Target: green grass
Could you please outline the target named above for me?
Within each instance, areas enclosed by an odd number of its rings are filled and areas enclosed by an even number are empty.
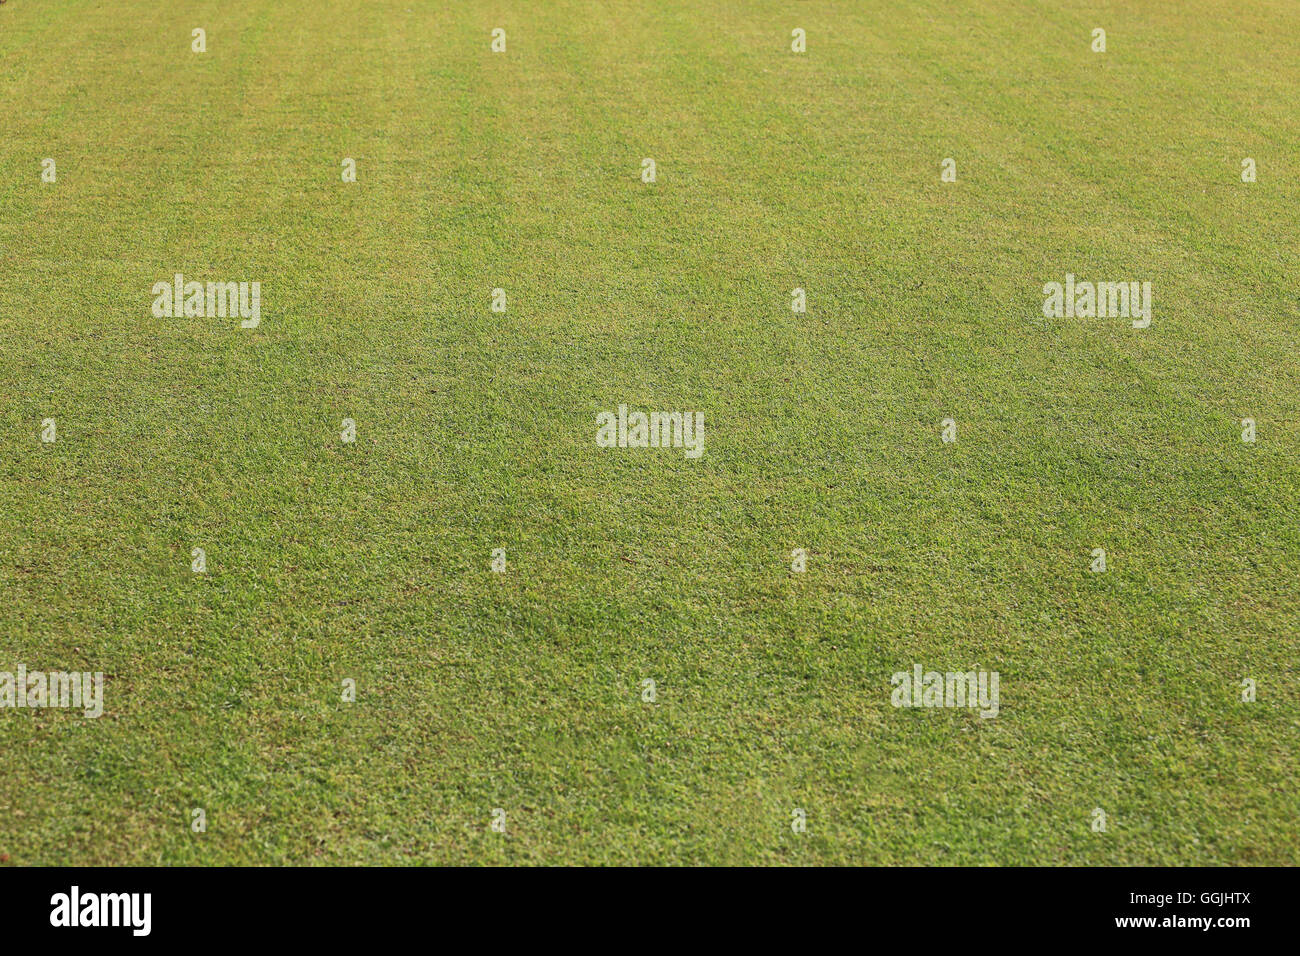
[[[1300,10],[1291,0],[780,2],[359,2],[10,0],[0,12],[0,665],[106,672],[106,714],[0,709],[0,855],[14,864],[457,863],[1292,864],[1300,860],[1296,775],[1300,745],[1300,402],[1298,273]],[[891,708],[890,674],[913,666],[999,670],[1002,714]],[[595,413],[618,406],[705,412],[705,454],[596,447]],[[1042,285],[1064,276],[1154,283],[1154,322],[1041,318]],[[196,280],[263,282],[263,323],[152,316],[150,287],[179,271]],[[1088,572],[1093,547],[1108,550],[1109,572]],[[809,550],[807,573],[790,573],[791,549]],[[808,290],[808,314],[790,312],[793,287]],[[194,546],[208,552],[207,575],[189,572]],[[807,54],[789,52],[793,27],[808,31]],[[1258,443],[1240,441],[1241,418],[1258,420]],[[190,53],[192,28],[207,29],[207,54]],[[957,159],[958,182],[940,183],[942,158]],[[957,444],[939,441],[943,418],[958,420]],[[358,160],[358,183],[341,182],[342,158]],[[356,444],[338,440],[343,417],[357,420]],[[488,310],[496,286],[509,295],[505,316]],[[1108,30],[1106,54],[1089,51],[1095,26]],[[1245,156],[1258,161],[1258,183],[1239,180]],[[657,160],[658,182],[640,182],[642,158]],[[42,158],[57,160],[57,183],[40,182]],[[207,810],[208,832],[190,832],[193,807]],[[496,547],[508,549],[507,573],[488,570]],[[1109,814],[1108,833],[1090,832],[1094,807]],[[507,29],[507,53],[488,50],[496,26]],[[57,419],[58,441],[39,441],[44,418]]]

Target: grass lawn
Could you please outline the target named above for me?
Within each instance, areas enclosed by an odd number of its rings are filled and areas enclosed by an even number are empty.
[[[1291,0],[969,0],[366,2],[9,0],[0,19],[0,670],[104,672],[103,717],[68,709],[0,709],[0,861],[21,864],[785,863],[790,864],[1292,864],[1300,862],[1300,292],[1300,8]],[[891,674],[925,670],[999,672],[1001,712],[892,706]],[[596,415],[618,409],[703,412],[704,451],[598,447]],[[1150,280],[1153,320],[1043,317],[1044,284]],[[179,273],[198,282],[261,282],[261,319],[155,314],[153,286]]]

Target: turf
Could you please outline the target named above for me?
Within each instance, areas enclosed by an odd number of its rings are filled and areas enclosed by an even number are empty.
[[[0,709],[0,858],[15,864],[785,863],[790,864],[1291,864],[1299,862],[1300,373],[1297,369],[1300,10],[1291,0],[763,2],[190,2],[10,0],[0,23],[0,668],[104,671],[106,713]],[[1153,283],[1153,322],[1043,318],[1042,286],[1067,274]],[[891,707],[891,675],[914,666],[999,671],[1001,714]],[[597,447],[595,414],[618,408],[704,411],[704,454]],[[151,286],[179,272],[199,281],[261,281],[263,322],[153,316]],[[807,289],[808,313],[791,312],[793,288]],[[192,28],[206,29],[207,53],[191,53]],[[1091,52],[1092,28],[1107,29],[1107,52]],[[206,549],[207,573],[191,573],[193,547]],[[807,572],[791,572],[792,549],[808,550]],[[1242,158],[1257,160],[1258,181],[1241,182]]]

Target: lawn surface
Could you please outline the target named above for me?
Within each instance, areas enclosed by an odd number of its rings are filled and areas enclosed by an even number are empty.
[[[9,0],[0,24],[0,669],[104,671],[106,712],[0,709],[0,858],[13,864],[456,863],[1288,864],[1300,862],[1300,502],[1300,152],[1300,7],[1292,0],[1127,2],[1042,0],[358,2]],[[705,413],[704,453],[596,447],[595,414],[620,406]],[[1043,285],[1069,273],[1094,281],[1152,281],[1154,321],[1043,318]],[[1001,712],[891,707],[891,674],[924,668],[1000,672]],[[261,281],[263,321],[154,316],[152,286],[180,272],[197,281]],[[793,28],[807,30],[807,53],[790,52]],[[793,288],[807,290],[808,313],[791,312]]]

